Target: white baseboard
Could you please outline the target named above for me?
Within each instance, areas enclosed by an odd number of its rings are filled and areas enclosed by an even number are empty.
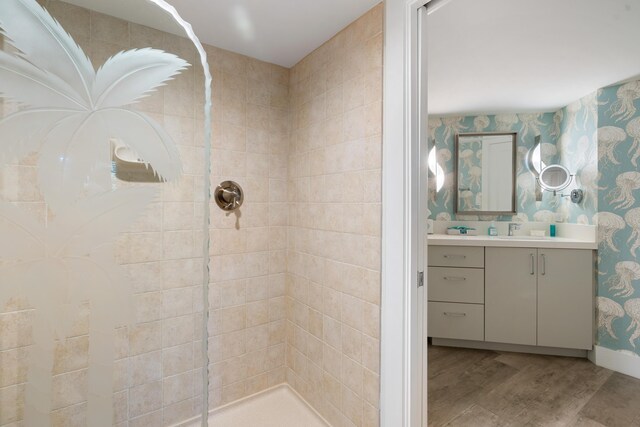
[[[588,357],[593,363],[599,366],[631,376],[640,379],[640,357],[626,352],[612,350],[601,346],[595,345],[593,351],[589,352]]]

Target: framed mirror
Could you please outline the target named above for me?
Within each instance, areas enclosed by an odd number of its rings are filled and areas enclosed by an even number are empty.
[[[455,197],[454,206],[457,214],[478,215],[507,215],[516,213],[516,147],[517,133],[467,133],[455,135]]]

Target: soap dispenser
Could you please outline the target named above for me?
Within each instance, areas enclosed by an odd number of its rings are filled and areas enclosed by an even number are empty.
[[[496,226],[494,221],[492,221],[488,229],[488,235],[491,236],[497,236],[498,234]]]

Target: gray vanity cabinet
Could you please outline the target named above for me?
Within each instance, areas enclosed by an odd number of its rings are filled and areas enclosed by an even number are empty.
[[[486,248],[485,269],[485,340],[491,342],[577,349],[591,349],[593,337],[593,252],[589,250],[558,249],[500,248]]]
[[[485,340],[489,342],[530,345],[536,345],[536,296],[537,292],[536,267],[537,249],[521,248],[493,248],[487,247],[485,253]]]
[[[537,346],[579,349],[591,349],[593,341],[594,285],[594,265],[593,252],[589,250],[547,249],[538,249],[538,294],[537,313],[538,335]]]

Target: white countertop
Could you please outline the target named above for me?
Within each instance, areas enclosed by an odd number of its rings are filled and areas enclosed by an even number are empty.
[[[594,250],[598,249],[598,244],[594,241],[579,240],[572,238],[555,237],[535,238],[528,236],[515,236],[511,237],[503,236],[494,237],[488,236],[469,236],[438,234],[430,234],[427,238],[427,245],[452,246],[476,246],[499,247],[541,248],[550,249],[585,249]]]

